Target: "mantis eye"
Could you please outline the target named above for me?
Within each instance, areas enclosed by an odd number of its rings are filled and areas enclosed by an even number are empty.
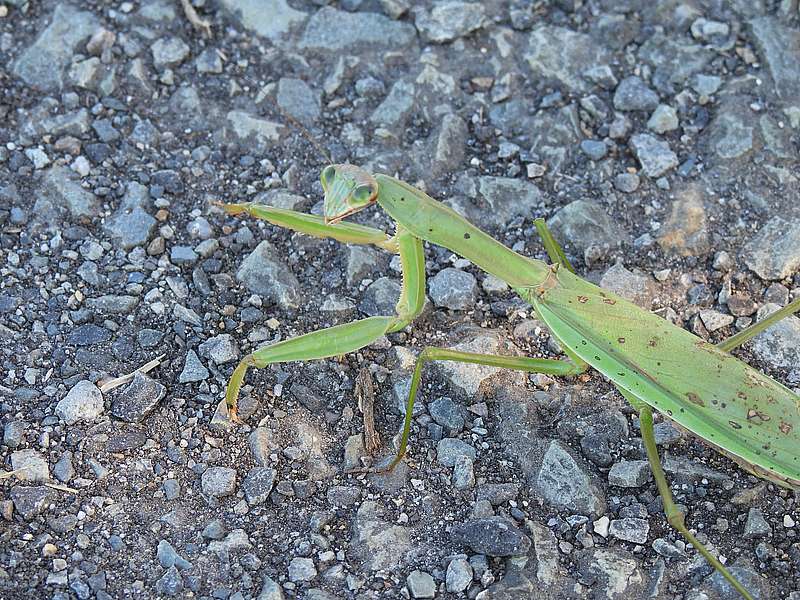
[[[329,165],[323,169],[320,177],[323,188],[327,189],[331,186],[336,175],[336,169],[333,165]]]
[[[352,197],[353,201],[359,204],[368,204],[373,199],[375,192],[373,186],[369,185],[362,184],[357,186],[352,193]]]

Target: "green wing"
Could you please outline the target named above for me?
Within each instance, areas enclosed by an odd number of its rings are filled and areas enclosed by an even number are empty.
[[[572,351],[633,397],[652,406],[698,436],[736,458],[744,466],[781,485],[800,486],[800,398],[783,385],[702,339],[637,306],[570,273],[565,269],[560,269],[539,289],[529,288],[525,295],[557,338]]]

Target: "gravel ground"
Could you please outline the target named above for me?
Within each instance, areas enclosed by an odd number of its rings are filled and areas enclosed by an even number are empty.
[[[413,327],[339,360],[277,366],[249,373],[241,402],[247,425],[231,427],[214,415],[237,360],[262,344],[373,314],[392,314],[399,288],[398,262],[376,250],[303,237],[260,222],[225,216],[214,203],[250,200],[319,214],[324,153],[421,186],[518,251],[544,257],[531,220],[545,216],[581,274],[716,342],[800,294],[800,32],[797,0],[584,0],[485,2],[382,0],[194,0],[197,14],[210,23],[211,38],[190,23],[177,0],[0,0],[0,408],[3,470],[0,530],[0,598],[121,598],[310,599],[360,598],[728,599],[737,596],[666,523],[639,437],[637,417],[598,374],[563,380],[450,363],[428,366],[413,420],[411,455],[390,475],[347,474],[366,457],[357,378],[373,381],[380,455],[391,453],[415,356],[424,345],[557,357],[560,350],[532,313],[505,285],[439,247],[427,247],[429,308]],[[695,439],[662,421],[656,430],[676,499],[688,512],[688,523],[760,598],[800,599],[800,506],[796,495],[755,478]],[[791,317],[737,353],[791,387],[800,384],[800,319]],[[98,387],[160,356],[160,365],[111,391]],[[393,225],[372,209],[355,220],[384,229]]]

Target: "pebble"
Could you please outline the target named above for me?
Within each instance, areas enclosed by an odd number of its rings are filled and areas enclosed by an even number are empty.
[[[649,524],[645,519],[635,518],[623,518],[611,520],[608,532],[612,537],[633,543],[640,544],[646,544],[649,532]]]
[[[768,536],[772,533],[772,529],[764,517],[763,513],[758,508],[751,508],[748,513],[743,535],[744,539],[755,539]]]
[[[56,414],[69,425],[81,422],[91,423],[98,419],[104,411],[104,403],[102,393],[91,381],[83,380],[73,386],[64,398],[59,401],[55,408]]]
[[[242,487],[248,504],[253,505],[257,505],[266,502],[273,488],[276,478],[277,473],[274,469],[267,467],[255,467],[249,471],[242,483]]]
[[[166,387],[159,382],[142,373],[137,371],[132,381],[126,386],[113,391],[112,396],[111,413],[119,419],[132,423],[140,423],[155,410],[159,402],[166,396]]]
[[[616,88],[613,99],[614,106],[617,110],[624,111],[652,111],[658,106],[659,100],[658,95],[643,82],[641,78],[634,76],[630,76],[623,79]]]
[[[453,310],[467,310],[475,304],[478,292],[478,286],[475,277],[470,273],[449,267],[442,270],[429,280],[428,288],[431,299],[437,307],[446,308]]]
[[[183,369],[179,376],[179,383],[183,384],[203,381],[209,378],[210,374],[207,368],[202,363],[195,352],[190,349],[187,353]]]
[[[656,133],[661,134],[676,130],[679,126],[679,122],[676,110],[669,105],[659,104],[651,115],[647,123],[648,128]]]
[[[240,353],[238,346],[232,335],[228,334],[222,334],[217,336],[210,338],[201,344],[198,349],[201,356],[208,359],[216,365],[225,364],[239,359]]]
[[[472,567],[466,558],[455,558],[448,564],[445,577],[447,591],[453,593],[460,593],[465,591],[472,582],[474,573]]]
[[[436,585],[433,578],[429,573],[419,570],[414,570],[406,577],[406,584],[410,593],[412,598],[424,598],[431,599],[435,597],[436,593]]]
[[[227,467],[218,467],[210,467],[204,471],[201,477],[201,482],[203,493],[212,497],[223,497],[232,495],[236,489],[236,482],[237,474],[235,469]]]
[[[289,580],[293,582],[304,582],[313,580],[317,575],[317,570],[313,560],[309,558],[299,557],[295,557],[289,562],[288,572]]]
[[[545,499],[556,507],[585,514],[599,514],[603,512],[605,507],[605,501],[598,487],[592,484],[588,475],[582,466],[580,466],[560,441],[552,440],[544,456],[541,467],[536,479],[536,487]]]
[[[444,438],[437,443],[437,461],[444,466],[451,467],[455,466],[455,461],[460,457],[466,457],[473,461],[476,457],[476,452],[475,448],[460,439],[454,438]]]
[[[670,148],[668,143],[658,139],[648,134],[638,134],[631,137],[630,142],[631,147],[636,157],[640,162],[643,171],[648,177],[657,178],[678,166],[678,161],[677,156]]]
[[[615,176],[614,183],[615,188],[625,193],[630,193],[634,192],[639,188],[640,182],[639,176],[634,173],[621,173]]]
[[[633,488],[640,487],[649,481],[653,477],[647,460],[634,460],[632,461],[622,461],[614,464],[609,471],[608,476],[609,485],[613,485],[628,488]]]
[[[454,528],[452,534],[455,541],[471,548],[474,552],[492,557],[519,556],[525,555],[531,547],[531,540],[523,532],[519,530],[514,522],[504,517],[493,516],[482,518],[474,519]]]

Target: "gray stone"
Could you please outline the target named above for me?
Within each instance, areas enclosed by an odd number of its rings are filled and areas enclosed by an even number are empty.
[[[478,197],[488,204],[488,208],[476,216],[485,222],[494,225],[502,225],[507,223],[517,216],[530,217],[536,209],[544,205],[545,197],[541,190],[533,183],[522,179],[490,176],[483,176],[478,179]]]
[[[368,49],[372,51],[400,50],[409,46],[415,41],[416,33],[412,25],[391,20],[377,13],[367,12],[350,13],[326,6],[317,11],[309,20],[299,43],[299,48],[324,52],[357,51],[361,49]]]
[[[431,402],[428,408],[432,418],[439,424],[451,431],[457,432],[461,430],[464,426],[465,421],[463,415],[463,411],[461,407],[450,399],[446,397],[442,397]]]
[[[236,489],[236,479],[237,473],[235,469],[226,467],[212,466],[204,471],[201,478],[202,489],[204,494],[214,497],[223,497],[232,495]]]
[[[430,9],[421,8],[415,11],[415,24],[424,41],[436,43],[446,43],[467,35],[483,27],[486,22],[485,8],[480,2],[463,2],[455,0],[450,0],[442,2],[438,2]]]
[[[575,93],[588,91],[588,83],[580,74],[595,68],[600,68],[609,63],[610,57],[604,45],[599,44],[587,34],[575,32],[571,29],[549,25],[542,25],[531,32],[528,51],[523,56],[536,79],[555,80],[564,86],[570,91]]]
[[[796,102],[800,94],[800,70],[797,61],[792,58],[800,51],[800,32],[795,28],[789,26],[781,19],[771,16],[764,16],[751,20],[749,23],[755,42],[761,53],[772,78],[778,97],[789,102]]]
[[[250,505],[256,505],[264,503],[268,498],[274,486],[276,474],[276,470],[266,467],[255,467],[249,471],[242,484],[245,497]]]
[[[116,212],[106,223],[104,227],[116,240],[122,249],[129,250],[137,246],[142,246],[147,243],[157,222],[145,209],[148,198],[148,192],[146,187],[136,182],[128,182],[126,193]]]
[[[32,45],[22,52],[12,68],[14,74],[31,86],[46,90],[60,89],[63,84],[63,70],[69,64],[74,50],[98,28],[99,22],[91,12],[79,11],[68,4],[62,3],[56,6],[49,24],[38,36]]]
[[[647,127],[656,133],[660,134],[672,131],[678,128],[679,124],[677,113],[675,109],[669,105],[659,104],[651,115],[647,123]]]
[[[354,533],[348,554],[361,563],[363,569],[376,570],[397,568],[404,561],[404,557],[412,548],[409,528],[385,521],[380,514],[378,505],[373,499],[362,502],[358,510],[354,523]]]
[[[586,514],[599,515],[605,511],[605,500],[598,487],[593,484],[584,468],[576,461],[562,443],[554,440],[550,444],[544,456],[536,481],[536,487],[539,492],[548,502],[556,507]]]
[[[756,337],[750,342],[753,353],[763,362],[778,368],[795,369],[800,365],[800,318],[794,316],[789,316],[774,324]],[[779,308],[776,304],[767,303],[758,310],[757,319],[760,321]]]
[[[27,486],[17,485],[10,489],[9,494],[15,509],[24,519],[28,520],[32,519],[43,512],[47,507],[50,501],[54,499],[54,492],[48,486]]]
[[[614,107],[618,110],[623,111],[653,111],[659,104],[659,96],[651,89],[637,76],[629,76],[622,80],[616,88],[613,100]]]
[[[202,532],[202,536],[207,539],[214,540],[222,540],[226,535],[226,530],[224,525],[220,519],[214,519],[206,524]]]
[[[181,39],[177,37],[159,38],[151,47],[154,65],[158,69],[176,66],[182,62],[189,56],[190,50],[189,46]]]
[[[221,132],[221,138],[225,141],[238,144],[243,148],[251,149],[251,147],[260,152],[276,147],[282,140],[286,132],[286,127],[281,123],[262,118],[240,110],[233,110],[226,114],[225,123]]]
[[[478,293],[477,281],[471,273],[448,267],[442,270],[430,279],[428,287],[431,299],[436,306],[453,310],[468,310],[474,306]]]
[[[206,380],[210,375],[208,370],[201,362],[194,350],[188,350],[184,366],[184,367],[179,377],[179,383],[183,384]]]
[[[182,592],[184,588],[184,584],[182,576],[176,567],[172,566],[166,570],[164,574],[156,581],[156,591],[167,596],[176,596]]]
[[[49,227],[57,226],[59,217],[67,215],[77,220],[83,218],[91,218],[99,214],[99,204],[94,194],[82,187],[69,168],[62,166],[53,166],[45,172],[39,190],[39,194],[34,205],[33,213],[41,223],[45,223]]]
[[[466,124],[462,118],[454,114],[447,114],[443,118],[434,143],[432,162],[429,156],[424,157],[423,163],[428,165],[434,177],[439,177],[458,169],[463,161],[465,154],[466,143],[469,131]]]
[[[750,154],[754,146],[754,128],[749,125],[753,122],[745,115],[744,111],[729,106],[730,110],[721,111],[708,127],[707,135],[717,157],[726,161],[743,158]]]
[[[548,227],[561,245],[573,248],[582,256],[590,247],[615,247],[624,243],[630,243],[630,236],[616,222],[612,220],[600,205],[581,200],[576,200],[562,208],[546,222]]]
[[[275,41],[288,34],[293,27],[303,22],[306,18],[306,14],[291,7],[286,0],[221,0],[221,4],[230,11],[236,14],[243,26],[270,40]]]
[[[399,283],[387,277],[381,277],[368,286],[358,306],[360,311],[369,316],[389,315],[394,314],[395,308],[401,293],[401,288]]]
[[[678,160],[677,156],[670,148],[668,143],[660,140],[648,134],[640,134],[632,136],[629,143],[633,151],[640,163],[645,174],[650,177],[655,178],[659,177],[678,166]]]
[[[173,566],[183,570],[192,568],[192,564],[180,556],[172,545],[168,541],[161,539],[157,546],[157,558],[160,564],[164,568],[169,568]]]
[[[258,427],[253,430],[248,439],[249,447],[254,460],[259,466],[267,466],[270,461],[269,454],[273,449],[271,441],[271,431],[265,427]]]
[[[307,83],[300,79],[283,77],[279,80],[276,100],[279,106],[290,115],[306,126],[312,125],[320,118],[320,103],[319,94],[315,93]]]
[[[642,274],[634,273],[625,268],[621,262],[618,262],[605,272],[600,281],[600,286],[611,291],[636,304],[644,308],[649,309],[655,296],[655,287],[650,277]]]
[[[122,420],[133,423],[141,423],[145,417],[152,413],[166,394],[166,386],[142,373],[137,371],[131,383],[119,390],[115,390],[112,396],[112,402],[111,411],[114,416]]]
[[[473,570],[468,560],[464,558],[454,558],[448,565],[445,578],[447,591],[453,593],[460,593],[465,591],[473,580]]]
[[[95,422],[104,411],[104,403],[102,393],[91,381],[83,380],[74,385],[65,397],[58,402],[55,409],[56,414],[69,425],[81,422]]]
[[[713,332],[732,324],[735,319],[734,316],[710,309],[700,310],[699,315],[705,327],[709,332]]]
[[[504,517],[493,516],[469,521],[454,528],[453,533],[454,541],[467,546],[477,553],[492,557],[523,556],[530,550],[531,540],[523,532],[519,530],[514,522]]]
[[[583,140],[580,145],[581,151],[585,154],[592,160],[597,161],[603,159],[607,153],[607,147],[604,142],[596,140]]]
[[[456,461],[459,457],[464,456],[474,461],[476,457],[476,452],[475,448],[460,439],[454,438],[444,438],[437,443],[437,461],[441,464],[448,467],[453,467]]]
[[[97,313],[107,315],[129,314],[134,311],[139,302],[139,298],[135,296],[123,295],[105,295],[86,299],[86,306],[90,308]]]
[[[453,486],[459,490],[465,490],[473,488],[475,485],[474,462],[469,456],[463,455],[455,457],[452,478]]]
[[[3,444],[9,448],[13,449],[19,446],[23,439],[25,431],[25,422],[17,420],[7,421],[4,427],[3,434]]]
[[[275,581],[268,576],[264,576],[262,589],[256,599],[257,600],[284,600],[285,597],[282,590],[281,586]]]
[[[223,70],[223,65],[222,60],[218,51],[216,48],[207,48],[196,58],[195,65],[198,73],[211,74],[220,74]]]
[[[53,474],[60,482],[67,483],[74,477],[75,473],[72,461],[72,453],[68,451],[65,451],[53,467]]]
[[[628,518],[616,519],[611,521],[609,529],[609,533],[612,537],[633,543],[640,544],[646,544],[649,532],[649,524],[645,519],[626,517]]]
[[[692,77],[690,82],[692,89],[702,96],[711,96],[718,91],[722,84],[722,78],[714,75],[697,74]]]
[[[766,520],[762,512],[757,508],[749,508],[747,519],[745,526],[743,535],[744,539],[755,539],[768,536],[772,533],[772,529]]]
[[[415,86],[411,83],[401,79],[393,83],[389,93],[373,112],[370,118],[372,122],[387,128],[393,131],[401,131],[405,126],[407,120],[412,113],[415,103]]]
[[[634,173],[619,173],[614,180],[614,185],[616,189],[625,193],[631,193],[636,191],[640,184],[640,177]]]
[[[675,94],[675,88],[682,85],[689,77],[706,69],[717,55],[712,49],[696,44],[688,43],[684,37],[668,33],[657,32],[647,38],[638,51],[638,58],[648,63],[655,69],[652,80],[658,89],[668,94]]]
[[[624,460],[614,464],[609,471],[608,476],[609,485],[612,485],[627,488],[633,488],[640,487],[652,479],[652,473],[647,460]]]
[[[763,279],[768,280],[780,280],[792,276],[800,267],[800,222],[796,219],[785,219],[781,216],[775,216],[767,222],[745,246],[742,252],[742,257],[746,265]]]
[[[18,471],[15,476],[17,480],[25,482],[44,482],[50,480],[50,474],[49,465],[47,459],[34,449],[26,449],[16,451],[11,453],[11,462],[12,470]]]
[[[314,562],[311,558],[295,557],[289,562],[288,572],[289,580],[293,582],[303,582],[313,580],[317,575],[317,571]]]
[[[431,599],[435,597],[436,591],[436,585],[433,578],[429,573],[419,570],[414,570],[406,577],[406,584],[410,593],[412,598]]]
[[[531,153],[547,163],[551,172],[558,172],[567,160],[569,156],[568,149],[577,145],[584,134],[581,128],[577,107],[573,104],[558,109],[538,111],[535,119],[525,131],[533,141]],[[515,124],[519,119],[514,119]]]
[[[237,344],[233,336],[229,334],[222,334],[208,339],[199,346],[199,352],[201,356],[210,360],[216,365],[225,364],[236,360],[240,357],[240,352]]]
[[[199,257],[192,247],[188,246],[176,245],[178,246],[172,246],[170,250],[170,261],[174,264],[178,266],[186,265],[190,266],[197,262]]]
[[[280,258],[280,253],[266,240],[261,242],[249,256],[245,259],[237,272],[237,280],[244,284],[251,293],[255,293],[276,303],[285,308],[297,308],[300,303],[300,286],[299,282],[289,268]]]

